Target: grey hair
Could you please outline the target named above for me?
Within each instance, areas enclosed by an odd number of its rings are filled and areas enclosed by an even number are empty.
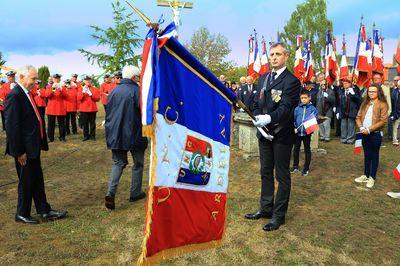
[[[138,67],[131,65],[126,65],[122,70],[122,78],[125,78],[130,79],[134,77],[135,76],[140,76],[140,71]]]
[[[17,74],[18,78],[19,76],[23,76],[25,77],[29,75],[29,71],[33,69],[34,70],[36,71],[36,68],[34,66],[30,65],[26,65],[18,69]]]
[[[287,54],[289,54],[289,52],[286,44],[282,42],[276,42],[272,44],[270,48],[270,49],[275,48],[279,46],[280,46],[284,49],[284,53]]]

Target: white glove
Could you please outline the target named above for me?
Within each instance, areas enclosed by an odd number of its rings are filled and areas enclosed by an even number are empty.
[[[390,120],[394,120],[394,117],[392,116],[391,115]]]
[[[40,96],[41,94],[40,95],[40,90],[37,90],[37,95]]]
[[[328,97],[328,93],[324,92],[323,95],[326,99]]]
[[[366,128],[362,126],[362,127],[359,128],[359,130],[360,132],[366,129]]]
[[[253,124],[257,127],[263,127],[267,125],[271,122],[271,118],[270,115],[266,114],[264,115],[258,115],[254,118],[256,118],[255,122],[253,119]]]
[[[339,119],[339,113],[337,113],[336,116],[337,119]]]
[[[349,88],[348,91],[350,94],[354,95],[355,93],[353,89],[354,88]]]
[[[88,89],[87,90],[87,94],[90,96],[92,96],[92,92]]]
[[[336,112],[336,107],[333,107],[333,112]]]
[[[244,109],[242,108],[239,109],[240,112],[244,112]]]
[[[270,141],[274,140],[273,139],[273,136],[269,134],[267,134],[264,130],[263,131],[261,127],[257,127],[257,130],[261,133],[263,137]],[[254,123],[255,123],[254,119],[253,122]]]

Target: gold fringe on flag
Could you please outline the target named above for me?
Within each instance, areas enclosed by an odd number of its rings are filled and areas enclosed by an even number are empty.
[[[148,125],[142,126],[142,136],[145,137],[152,138],[152,140],[154,136],[155,124],[156,116],[155,116],[157,111],[158,111],[159,106],[158,105],[158,98],[155,98],[153,104],[153,123],[150,125]]]
[[[157,122],[155,117],[151,126],[152,127],[151,148],[150,171],[149,177],[150,181],[148,195],[147,206],[147,210],[145,220],[146,221],[144,233],[144,238],[142,244],[142,252],[137,261],[137,265],[144,265],[146,257],[147,251],[147,247],[146,245],[151,233],[150,227],[152,222],[153,208],[153,194],[156,175],[157,154],[156,151],[156,140],[154,136],[154,130]],[[154,106],[157,104],[157,110],[158,108],[158,99],[155,99]]]

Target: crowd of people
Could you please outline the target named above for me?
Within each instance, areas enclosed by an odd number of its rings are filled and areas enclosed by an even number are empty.
[[[365,170],[363,175],[354,181],[360,183],[366,183],[367,188],[372,188],[375,183],[379,159],[379,153],[380,147],[384,146],[384,131],[388,140],[395,146],[399,146],[400,104],[400,76],[395,76],[391,82],[384,83],[382,73],[373,72],[370,86],[360,88],[355,84],[352,75],[339,80],[334,84],[327,84],[324,73],[320,73],[301,85],[299,93],[298,105],[294,112],[294,124],[296,131],[296,136],[292,153],[292,166],[290,170],[292,174],[300,172],[304,177],[309,174],[311,158],[311,135],[306,134],[303,124],[312,112],[318,119],[319,129],[317,133],[320,141],[327,142],[331,141],[331,129],[335,129],[334,135],[338,137],[342,144],[355,144],[357,133],[362,134],[361,138],[365,156]],[[237,97],[253,112],[255,108],[255,104],[260,96],[261,84],[254,84],[254,76],[241,77],[237,86],[236,82],[227,81],[223,74],[218,78],[236,93]],[[300,171],[299,164],[299,151],[302,142],[305,154],[304,168]],[[374,108],[367,108],[376,98],[377,100]],[[400,197],[400,194],[389,193],[390,196]],[[382,106],[387,104],[387,110]],[[364,122],[366,115],[368,122]],[[238,108],[239,112],[244,110]],[[372,116],[372,121],[368,121]],[[380,106],[382,110],[376,107]]]
[[[277,230],[285,221],[291,187],[291,174],[301,173],[304,177],[309,174],[311,159],[311,133],[305,129],[305,121],[312,115],[319,123],[318,137],[320,141],[329,142],[331,138],[331,128],[335,128],[341,144],[354,144],[357,134],[361,136],[364,153],[364,173],[353,181],[366,184],[368,188],[374,188],[379,162],[379,152],[382,142],[385,125],[389,125],[386,131],[394,146],[398,146],[398,129],[400,122],[400,76],[395,77],[391,89],[382,83],[382,74],[374,72],[370,87],[360,88],[356,86],[351,77],[342,78],[337,84],[328,84],[323,73],[303,84],[286,68],[288,53],[284,43],[276,43],[271,48],[271,72],[260,77],[256,86],[253,76],[241,77],[237,87],[235,82],[228,84],[222,74],[220,80],[235,91],[238,97],[255,116],[253,123],[258,128],[257,135],[260,151],[261,185],[260,208],[255,212],[246,214],[245,218],[253,220],[267,217],[272,219],[262,228],[266,231]],[[67,134],[78,134],[77,128],[81,126],[83,133],[83,141],[95,140],[97,102],[101,100],[106,116],[104,121],[107,147],[111,150],[113,163],[104,202],[107,209],[115,210],[115,197],[119,181],[128,162],[127,155],[130,151],[133,160],[132,173],[132,184],[129,201],[135,201],[145,198],[146,194],[142,189],[144,154],[148,144],[147,139],[142,137],[141,130],[139,95],[139,84],[140,72],[137,67],[129,66],[111,76],[106,74],[99,89],[93,86],[91,76],[85,76],[81,81],[77,81],[78,75],[74,74],[68,79],[61,81],[61,75],[55,74],[48,79],[47,85],[41,88],[36,69],[31,66],[25,66],[17,72],[11,71],[7,73],[8,82],[0,85],[0,107],[3,128],[6,132],[7,140],[6,152],[14,158],[19,181],[17,210],[15,220],[24,223],[35,224],[39,221],[31,217],[31,204],[33,198],[37,212],[45,220],[53,220],[65,217],[68,212],[53,210],[47,201],[44,189],[43,175],[40,162],[40,150],[48,150],[48,142],[53,142],[56,122],[58,123],[60,141],[65,143]],[[303,170],[299,169],[299,156],[301,143],[304,147],[305,159]],[[278,180],[278,189],[275,196],[274,178]],[[400,193],[391,193],[390,196],[400,198]],[[266,137],[266,129],[272,138]],[[47,128],[44,122],[47,114]],[[244,111],[237,107],[236,112]]]
[[[58,139],[64,143],[66,140],[66,136],[72,134],[78,134],[78,126],[82,129],[83,135],[83,141],[92,140],[96,140],[96,114],[98,110],[96,102],[100,101],[106,110],[108,95],[119,83],[122,78],[122,72],[119,71],[111,75],[105,73],[103,82],[98,89],[92,85],[92,77],[87,75],[82,78],[82,80],[78,81],[78,74],[72,74],[71,77],[62,81],[60,74],[55,74],[49,77],[45,86],[42,87],[43,82],[37,79],[32,90],[32,95],[44,123],[47,114],[47,135],[49,143],[55,140],[54,134],[56,123],[58,124],[59,134]],[[10,71],[6,73],[8,81],[0,84],[0,110],[2,122],[2,130],[5,131],[5,126],[4,103],[7,96],[17,84],[15,77],[16,71]]]

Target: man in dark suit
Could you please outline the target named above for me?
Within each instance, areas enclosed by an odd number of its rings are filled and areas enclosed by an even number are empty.
[[[37,224],[39,221],[31,217],[31,207],[33,198],[37,212],[45,220],[53,220],[65,217],[67,212],[52,210],[46,198],[40,158],[40,150],[48,150],[47,138],[45,132],[44,122],[38,110],[31,92],[35,84],[38,75],[36,69],[32,66],[24,66],[18,72],[19,82],[7,97],[5,103],[5,121],[7,141],[6,148],[6,154],[14,157],[17,173],[19,179],[18,190],[18,201],[15,221],[30,224]]]
[[[285,216],[288,208],[291,186],[291,178],[289,169],[291,152],[294,141],[294,131],[293,112],[299,100],[300,82],[292,73],[287,70],[286,63],[289,56],[285,43],[276,43],[271,46],[270,53],[270,59],[273,70],[271,73],[261,76],[258,85],[258,97],[255,97],[254,106],[254,112],[257,120],[253,122],[256,127],[261,127],[266,126],[274,136],[272,140],[266,139],[258,132],[261,172],[262,183],[261,188],[260,207],[256,212],[247,214],[244,217],[248,219],[272,218],[263,228],[264,231],[270,231],[279,229],[280,225],[285,224]],[[276,178],[279,184],[275,198],[274,196],[274,169]]]
[[[246,79],[246,84],[243,85],[239,88],[238,93],[238,99],[242,101],[251,111],[253,107],[254,95],[258,94],[257,93],[257,88],[253,83],[253,78],[252,76],[248,76]]]

